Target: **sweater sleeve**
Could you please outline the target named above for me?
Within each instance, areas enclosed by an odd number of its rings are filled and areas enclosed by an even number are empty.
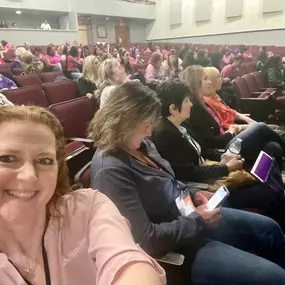
[[[123,216],[127,218],[130,222],[134,238],[147,253],[154,256],[160,254],[172,251],[183,245],[190,243],[192,238],[200,232],[205,226],[204,222],[201,216],[195,212],[191,213],[188,217],[183,217],[181,216],[172,222],[154,223],[150,221],[146,212],[145,211],[138,193],[136,189],[136,184],[129,172],[126,169],[113,167],[100,170],[93,179],[92,188],[98,189],[108,196],[113,201],[120,211]]]

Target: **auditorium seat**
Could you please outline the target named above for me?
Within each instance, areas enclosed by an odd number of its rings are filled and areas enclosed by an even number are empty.
[[[13,103],[17,105],[34,105],[38,106],[47,107],[49,105],[41,88],[37,85],[31,85],[33,86],[29,86],[18,88],[19,89],[6,90],[2,92],[7,98],[9,100]]]
[[[59,71],[55,72],[46,72],[42,73],[42,81],[45,83],[51,82],[55,82],[56,78],[59,76],[64,76],[64,73],[62,71]]]
[[[243,113],[250,114],[252,118],[258,121],[266,121],[270,115],[275,114],[275,100],[273,96],[266,92],[260,93],[251,93],[248,87],[244,78],[238,77],[233,82],[233,86],[240,110]]]
[[[15,81],[18,86],[21,87],[29,86],[33,85],[37,85],[41,87],[42,89],[42,83],[41,79],[39,75],[17,75],[19,76],[14,76]]]
[[[71,100],[76,98],[77,96],[77,88],[76,83],[70,80],[67,80],[69,81],[44,83],[42,87],[45,93],[47,99],[50,105],[65,101]]]
[[[257,91],[258,92],[264,93],[263,96],[266,93],[268,93],[272,95],[276,95],[274,94],[276,93],[273,88],[259,88],[256,82],[254,75],[251,73],[252,74],[247,74],[243,76],[244,79],[251,94],[255,93],[254,94],[258,95]]]
[[[13,80],[13,74],[11,66],[11,64],[7,63],[5,64],[1,64],[0,67],[0,73],[9,78]]]
[[[87,128],[90,121],[92,120],[94,113],[90,100],[86,97],[82,97],[78,98],[69,101],[63,102],[49,106],[49,110],[54,113],[61,123],[63,127],[64,133],[65,138],[74,138],[72,137],[81,138],[87,138]]]

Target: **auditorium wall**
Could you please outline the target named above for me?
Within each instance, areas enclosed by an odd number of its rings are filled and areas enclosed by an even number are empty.
[[[285,0],[156,0],[156,21],[148,26],[147,31],[147,40],[152,41],[186,42],[206,44],[238,44],[242,43],[246,44],[269,45],[285,45]]]

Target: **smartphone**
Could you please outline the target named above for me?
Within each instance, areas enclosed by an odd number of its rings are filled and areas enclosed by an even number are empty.
[[[261,151],[251,171],[252,176],[253,175],[263,183],[267,181],[270,174],[271,170],[273,166],[273,158],[266,153],[262,151]]]
[[[211,198],[208,202],[207,204],[208,210],[213,210],[221,204],[230,194],[229,190],[224,186],[225,185],[221,186]]]

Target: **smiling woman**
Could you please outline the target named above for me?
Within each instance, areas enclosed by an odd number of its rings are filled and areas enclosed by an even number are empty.
[[[64,141],[62,128],[58,120],[50,113],[43,108],[30,106],[10,106],[0,108],[0,229],[0,276],[1,284],[9,285],[38,284],[70,285],[77,284],[91,285],[145,284],[158,285],[165,282],[164,271],[154,261],[135,245],[127,223],[109,199],[99,192],[87,189],[71,192],[68,182],[67,170],[64,158]]]

